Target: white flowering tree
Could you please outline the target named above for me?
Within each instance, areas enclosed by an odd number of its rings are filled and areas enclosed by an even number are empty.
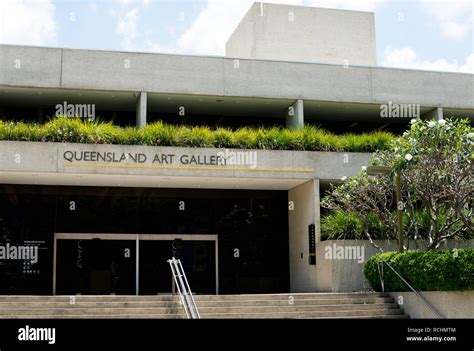
[[[388,177],[375,177],[367,176],[365,167],[356,177],[346,178],[342,178],[344,183],[333,188],[330,194],[322,199],[321,206],[334,211],[340,211],[346,213],[355,213],[364,221],[363,233],[373,246],[382,251],[382,250],[374,241],[373,236],[370,232],[368,220],[370,216],[375,216],[386,228],[385,235],[385,239],[397,239],[396,217],[394,215],[394,210],[396,207],[396,199],[394,182]]]
[[[391,150],[376,153],[372,161],[373,165],[388,166],[393,170],[390,177],[379,176],[373,177],[362,174],[333,189],[330,195],[323,200],[323,205],[330,209],[355,212],[365,219],[368,212],[375,213],[387,227],[387,238],[396,238],[396,227],[393,212],[396,208],[394,197],[393,178],[398,171],[402,178],[402,194],[405,207],[404,214],[404,232],[415,240],[422,239],[428,242],[428,249],[434,249],[449,238],[474,238],[473,198],[474,191],[472,159],[474,150],[474,131],[467,120],[452,119],[435,121],[412,120],[410,129],[393,142]]]
[[[473,170],[472,163],[474,148],[474,131],[467,120],[449,119],[447,120],[429,121],[413,120],[410,129],[394,142],[393,152],[385,152],[377,154],[374,159],[375,164],[382,164],[390,166],[393,170],[400,172],[408,194],[406,201],[412,204],[411,208],[419,209],[423,214],[427,222],[427,231],[421,236],[428,241],[430,249],[436,248],[447,239],[455,237],[469,238],[473,237],[474,225],[472,202],[473,196]]]

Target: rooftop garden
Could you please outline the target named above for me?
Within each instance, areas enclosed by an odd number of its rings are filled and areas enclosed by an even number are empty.
[[[387,150],[395,137],[390,133],[381,131],[369,133],[336,135],[313,126],[308,126],[301,130],[290,130],[283,128],[243,128],[236,130],[221,128],[211,128],[204,126],[193,127],[181,125],[174,125],[158,122],[148,125],[141,129],[133,127],[122,127],[99,121],[90,122],[84,119],[62,117],[52,119],[45,124],[29,123],[10,121],[0,121],[0,140],[7,141],[62,142],[79,143],[161,146],[228,148],[282,150],[328,151],[359,152],[374,152],[378,150]]]

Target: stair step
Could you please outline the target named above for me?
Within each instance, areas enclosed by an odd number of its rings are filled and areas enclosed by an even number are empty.
[[[391,297],[384,293],[360,292],[362,293],[310,293],[276,294],[218,295],[194,295],[201,318],[237,318],[241,319],[254,318],[408,318]],[[74,295],[74,304],[71,304],[71,296],[0,296],[0,319],[11,318],[43,318],[66,319],[76,318],[83,319],[97,318],[101,319],[154,318],[159,319],[186,318],[183,307],[180,303],[179,297],[175,295],[159,295],[137,296],[111,295],[97,296]]]
[[[275,299],[243,300],[209,300],[205,301],[205,300],[196,299],[196,303],[198,307],[217,306],[238,306],[243,304],[251,306],[268,305],[270,304],[274,306],[287,306],[293,303],[293,305],[319,305],[342,304],[376,304],[391,303],[395,300],[390,297],[383,297],[379,298],[353,298],[331,299],[300,299],[296,298],[292,299]]]
[[[270,313],[274,311],[285,312],[313,312],[336,311],[369,310],[375,311],[398,310],[397,304],[386,304],[381,306],[369,305],[320,305],[298,306],[268,306],[250,307],[246,306],[234,307],[207,307],[198,310],[202,314],[229,313]],[[145,314],[149,313],[154,314],[180,313],[184,310],[179,307],[170,308],[166,307],[149,308],[135,307],[124,307],[126,308],[116,307],[112,308],[108,307],[86,307],[78,307],[66,308],[62,307],[16,308],[8,308],[0,309],[0,315],[37,314],[129,314]]]
[[[32,302],[0,302],[0,310],[8,308],[27,308],[31,309],[36,308],[182,308],[182,305],[177,301],[159,301],[155,302],[151,301],[128,301],[124,302],[120,301],[112,302],[76,302],[74,305],[67,302],[50,301],[46,302],[40,302],[34,301]]]
[[[85,302],[97,302],[112,301],[125,302],[130,301],[134,302],[139,301],[148,301],[152,302],[163,301],[165,302],[170,301],[180,301],[177,295],[145,295],[141,296],[131,295],[70,295],[40,296],[18,295],[0,295],[0,303],[3,302],[63,302],[70,303],[72,296],[76,302],[84,301]]]
[[[218,301],[241,300],[284,300],[288,301],[290,298],[295,300],[310,299],[333,299],[356,298],[371,298],[390,297],[386,294],[382,293],[295,293],[293,294],[258,294],[236,295],[195,295],[194,297],[196,301]]]
[[[259,318],[313,318],[340,317],[374,316],[387,315],[398,315],[403,314],[403,310],[397,309],[394,310],[388,309],[386,310],[367,310],[331,311],[303,312],[304,311],[286,312],[282,312],[278,311],[274,312],[260,313],[256,314],[251,312],[247,313],[201,313],[201,318],[234,318],[238,319]]]
[[[398,309],[398,304],[385,304],[380,306],[374,305],[315,305],[293,306],[261,306],[255,307],[251,306],[229,307],[215,307],[197,308],[201,314],[224,313],[265,313],[273,311],[277,311],[284,312],[289,311],[294,312],[298,311],[307,312],[330,311],[339,311],[362,310],[394,310]]]
[[[275,306],[273,307],[284,306],[329,305],[351,305],[355,304],[364,305],[382,305],[386,303],[393,303],[393,298],[357,298],[353,299],[315,299],[273,300],[236,300],[214,301],[196,301],[198,308],[215,307],[238,307],[243,305],[248,306]],[[104,307],[114,308],[127,307],[147,308],[162,307],[182,307],[178,299],[171,300],[167,301],[141,300],[134,301],[130,300],[126,301],[107,301],[92,301],[76,300],[73,305],[69,301],[26,301],[20,302],[16,301],[8,302],[0,302],[0,309],[7,308],[19,308],[26,307],[30,308],[47,307],[80,308],[95,307],[99,308]]]
[[[184,319],[187,317],[183,314],[181,315],[173,314],[130,314],[116,315],[112,314],[108,315],[92,314],[68,315],[59,315],[43,314],[41,315],[23,315],[1,316],[0,314],[0,319]]]

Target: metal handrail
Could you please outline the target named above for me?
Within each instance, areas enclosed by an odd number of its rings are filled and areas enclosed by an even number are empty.
[[[400,275],[387,261],[383,260],[378,260],[377,262],[377,266],[379,274],[382,290],[382,292],[385,292],[384,286],[383,273],[383,265],[380,265],[380,263],[385,263],[403,282],[414,292],[416,296],[422,300],[431,310],[438,318],[443,319],[445,318],[442,314],[438,312],[434,306],[423,296],[419,293]]]
[[[183,293],[181,291],[180,284],[177,283],[177,276],[178,272],[175,270],[176,266],[171,260],[166,261],[170,264],[170,266],[172,273],[173,278],[175,282],[175,286],[177,286],[178,292],[180,298],[181,304],[182,304],[185,311],[186,315],[189,320],[190,317],[190,313],[188,309],[187,303],[185,301]]]
[[[170,265],[170,266],[175,283],[177,287],[181,302],[183,305],[186,315],[188,319],[200,319],[200,315],[198,311],[197,307],[186,276],[180,260],[174,257],[167,261]]]

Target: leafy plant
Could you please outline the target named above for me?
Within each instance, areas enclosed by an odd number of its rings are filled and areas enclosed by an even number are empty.
[[[373,288],[377,291],[381,291],[381,285],[379,271],[377,265],[377,261],[384,260],[390,265],[413,286],[415,290],[424,291],[443,291],[474,290],[474,249],[452,249],[450,250],[436,251],[432,250],[428,251],[406,251],[402,253],[390,252],[378,254],[370,258],[365,264],[363,270],[365,276]],[[385,291],[409,291],[409,289],[393,271],[384,264],[383,271],[384,285]]]
[[[474,140],[474,132],[468,120],[453,119],[434,121],[413,120],[410,129],[400,137],[392,140],[390,148],[377,151],[371,160],[373,164],[389,168],[390,174],[386,175],[370,176],[364,170],[357,175],[348,179],[343,183],[332,188],[330,192],[321,202],[322,206],[334,212],[355,212],[364,222],[364,233],[374,246],[378,247],[373,241],[372,235],[368,227],[369,214],[375,215],[385,228],[385,239],[397,239],[397,229],[395,212],[397,207],[394,182],[395,174],[400,173],[402,178],[403,230],[406,238],[419,239],[429,242],[428,249],[435,249],[449,238],[469,239],[474,237],[474,220],[472,202],[474,191],[474,179],[472,175],[472,163]],[[358,148],[353,139],[352,149]],[[351,140],[350,136],[346,136],[346,140]]]
[[[359,239],[366,239],[364,230],[365,222],[357,213],[337,211],[321,218],[321,236],[322,240],[327,240],[350,239],[354,240]],[[367,223],[368,229],[373,239],[384,239],[387,228],[374,214],[368,214],[367,219]]]

